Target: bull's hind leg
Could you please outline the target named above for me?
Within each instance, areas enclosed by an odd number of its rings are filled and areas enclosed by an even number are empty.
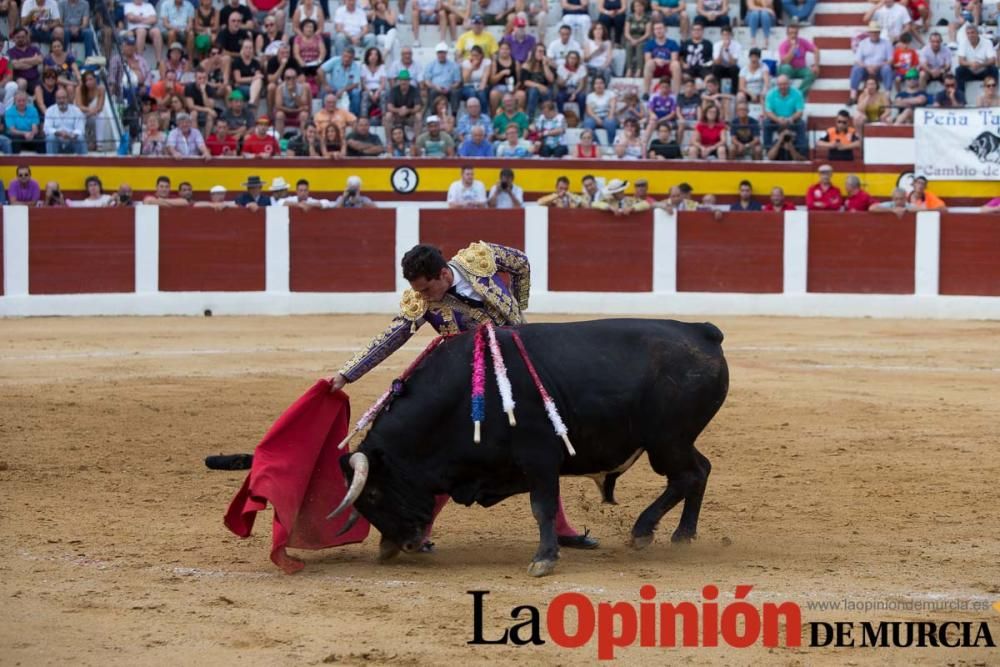
[[[694,451],[698,472],[697,481],[691,487],[684,500],[684,506],[678,527],[673,534],[671,538],[673,542],[687,542],[696,537],[701,506],[707,484],[708,477],[711,471],[711,464],[709,459],[695,449]]]
[[[668,482],[666,490],[641,513],[633,527],[630,545],[637,549],[644,548],[652,542],[654,532],[662,517],[683,500],[685,505],[680,524],[672,539],[676,541],[689,539],[695,535],[700,507],[710,466],[707,459],[699,453],[692,446],[679,452],[673,447],[665,449],[669,453],[665,456],[658,450],[649,451],[650,462],[655,472],[666,475]]]

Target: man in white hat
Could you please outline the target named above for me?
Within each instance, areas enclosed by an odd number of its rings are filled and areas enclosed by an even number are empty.
[[[331,205],[332,208],[376,208],[375,203],[368,197],[361,194],[361,188],[362,182],[359,176],[353,175],[348,177],[344,193],[337,198]]]
[[[440,118],[436,115],[431,115],[426,118],[426,130],[418,136],[414,142],[412,151],[414,157],[434,157],[438,158],[453,157],[455,153],[455,145],[451,135],[441,130]]]
[[[650,204],[644,200],[625,194],[629,182],[618,179],[613,179],[606,184],[602,196],[593,204],[593,208],[612,212],[617,216],[628,215],[635,212],[650,210]]]
[[[195,202],[194,207],[205,208],[211,208],[217,211],[226,208],[235,208],[236,204],[230,201],[226,201],[226,197],[227,191],[225,187],[217,184],[210,189],[210,201]]]
[[[282,176],[278,176],[272,180],[272,183],[270,189],[270,195],[274,203],[278,203],[289,195],[289,185]]]
[[[428,105],[432,108],[435,100],[438,96],[443,96],[448,99],[453,114],[458,110],[459,94],[462,83],[462,77],[460,67],[448,58],[449,47],[444,41],[436,46],[436,60],[425,67],[423,80],[421,84],[424,88]]]

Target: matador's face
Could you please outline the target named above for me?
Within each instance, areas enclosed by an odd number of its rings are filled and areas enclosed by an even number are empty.
[[[442,300],[445,294],[452,284],[453,280],[453,275],[450,268],[443,268],[438,277],[433,279],[428,279],[422,276],[410,281],[411,288],[421,296],[426,302],[437,302]]]

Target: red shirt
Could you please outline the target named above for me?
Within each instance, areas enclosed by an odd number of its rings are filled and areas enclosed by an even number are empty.
[[[225,139],[220,139],[217,135],[213,134],[206,139],[206,144],[212,156],[216,156],[229,155],[234,156],[238,155],[238,144],[234,135],[227,135]]]
[[[786,199],[783,203],[781,211],[787,211],[796,210],[796,206],[792,203]],[[770,201],[763,205],[762,210],[772,212],[780,209],[775,209],[773,203]]]
[[[598,157],[597,146],[596,144],[592,144],[589,151],[585,152],[584,148],[581,144],[577,144],[577,153],[576,157],[581,158],[590,158],[595,159]]]
[[[894,52],[892,63],[897,74],[904,75],[910,69],[918,66],[919,62],[919,55],[914,49],[901,47],[897,47]]]
[[[843,201],[841,193],[837,187],[831,184],[825,193],[820,183],[816,183],[807,190],[806,197],[807,210],[821,210],[840,211]]]
[[[920,9],[927,7],[927,3],[923,0],[910,0],[910,2],[906,5],[911,17],[914,22],[922,20],[921,19]]]
[[[866,192],[862,190],[858,190],[855,194],[849,196],[844,199],[844,210],[850,212],[861,212],[868,211],[871,206],[878,202]]]
[[[262,138],[253,133],[244,139],[242,150],[244,155],[250,154],[257,155],[270,153],[272,155],[280,155],[280,146],[276,140],[270,135],[266,135]]]
[[[709,125],[705,123],[698,123],[695,130],[698,132],[702,146],[712,146],[720,142],[722,133],[726,129],[726,125],[722,123],[718,123],[714,125]]]

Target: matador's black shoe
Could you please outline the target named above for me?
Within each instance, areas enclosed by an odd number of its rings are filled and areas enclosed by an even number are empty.
[[[584,535],[568,536],[558,536],[557,540],[560,547],[583,549],[595,549],[599,547],[599,540],[589,535],[589,530],[585,530]]]
[[[251,470],[253,454],[236,454],[234,455],[216,455],[205,457],[205,464],[209,469],[218,470]]]

